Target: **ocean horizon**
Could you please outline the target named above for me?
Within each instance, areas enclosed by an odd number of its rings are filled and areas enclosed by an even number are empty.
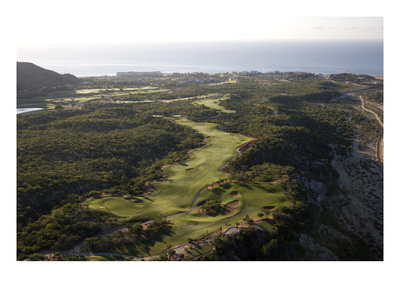
[[[270,40],[268,41],[211,42],[132,44],[108,44],[56,47],[34,47],[17,49],[17,61],[31,62],[41,67],[63,74],[69,73],[78,77],[97,76],[115,76],[117,72],[139,71],[160,71],[164,73],[179,73],[202,72],[211,74],[218,73],[248,71],[271,72],[275,71],[286,72],[307,72],[319,74],[351,73],[383,76],[383,62],[384,58],[383,45],[383,40]]]

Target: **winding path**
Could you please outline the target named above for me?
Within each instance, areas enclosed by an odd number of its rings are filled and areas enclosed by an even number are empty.
[[[377,146],[377,158],[380,164],[382,165],[384,163],[381,161],[380,154],[380,146],[383,136],[383,130],[384,126],[378,115],[373,111],[366,108],[365,107],[365,102],[362,96],[360,94],[361,108],[364,110],[373,114],[375,118],[378,122],[382,128],[381,134],[380,135],[378,139]]]
[[[382,130],[377,142],[377,148],[376,153],[377,151],[377,157],[378,161],[382,166],[383,164],[383,163],[380,157],[380,145],[383,139],[383,130],[384,126],[378,115],[373,111],[366,108],[365,107],[365,102],[362,96],[361,95],[359,96],[360,100],[360,105],[361,109],[362,109],[373,114],[375,118],[378,122],[382,128]],[[364,88],[360,89],[341,92],[341,94],[350,94],[356,92],[364,91],[367,90],[374,89],[374,87],[370,87],[368,88]]]
[[[359,96],[361,101],[361,108],[373,114],[374,115],[376,120],[377,120],[383,129],[384,126],[378,115],[373,111],[366,108],[365,107],[365,102],[363,98],[361,97],[363,96]]]

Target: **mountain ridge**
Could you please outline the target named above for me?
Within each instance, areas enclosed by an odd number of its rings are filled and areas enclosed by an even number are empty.
[[[80,83],[80,79],[75,76],[71,74],[60,74],[54,71],[46,69],[29,62],[17,62],[17,97],[25,97],[41,95],[45,95],[55,90],[71,89],[72,88]]]

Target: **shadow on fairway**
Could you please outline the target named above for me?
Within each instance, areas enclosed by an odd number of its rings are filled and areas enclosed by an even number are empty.
[[[272,189],[274,188],[263,187],[265,186],[258,185],[257,187],[261,189],[262,190],[266,191],[268,193],[273,193],[276,192]]]
[[[143,250],[147,250],[142,252],[144,252],[148,254],[150,257],[150,249],[154,247],[156,244],[157,243],[162,243],[166,245],[168,244],[163,240],[167,237],[168,237],[172,236],[175,230],[174,230],[172,226],[168,226],[163,232],[155,237],[143,242]]]
[[[143,196],[140,197],[143,198],[151,202],[155,202],[156,201],[151,199],[151,198]]]
[[[174,231],[173,227],[170,225],[160,234],[148,240],[131,243],[122,245],[112,250],[114,252],[122,253],[137,257],[142,257],[144,253],[148,256],[152,255],[150,252],[152,248],[157,244],[155,243],[164,243],[166,246],[167,244],[164,240],[165,238],[173,235]]]
[[[211,190],[212,193],[218,196],[220,196],[224,194],[224,190],[222,188],[218,187],[219,188],[215,188]]]
[[[272,210],[276,208],[275,206],[264,206],[263,208],[268,210]]]
[[[221,185],[220,188],[228,190],[226,189],[228,189],[232,186],[229,182],[228,184]]]
[[[240,183],[240,185],[247,189],[252,190],[254,189],[251,187],[252,186],[246,183]]]

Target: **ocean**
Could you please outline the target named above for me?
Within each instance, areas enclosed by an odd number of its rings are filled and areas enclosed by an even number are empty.
[[[17,61],[32,62],[44,68],[52,70],[62,74],[69,73],[78,77],[107,75],[115,76],[116,72],[135,71],[160,71],[164,73],[178,73],[197,72],[211,73],[250,71],[268,72],[277,71],[285,72],[292,71],[301,71],[319,74],[348,73],[375,75],[383,75],[383,40],[270,40],[266,41],[219,42],[201,42],[160,44],[156,43],[148,44],[107,44],[53,47],[34,47],[17,49]]]

